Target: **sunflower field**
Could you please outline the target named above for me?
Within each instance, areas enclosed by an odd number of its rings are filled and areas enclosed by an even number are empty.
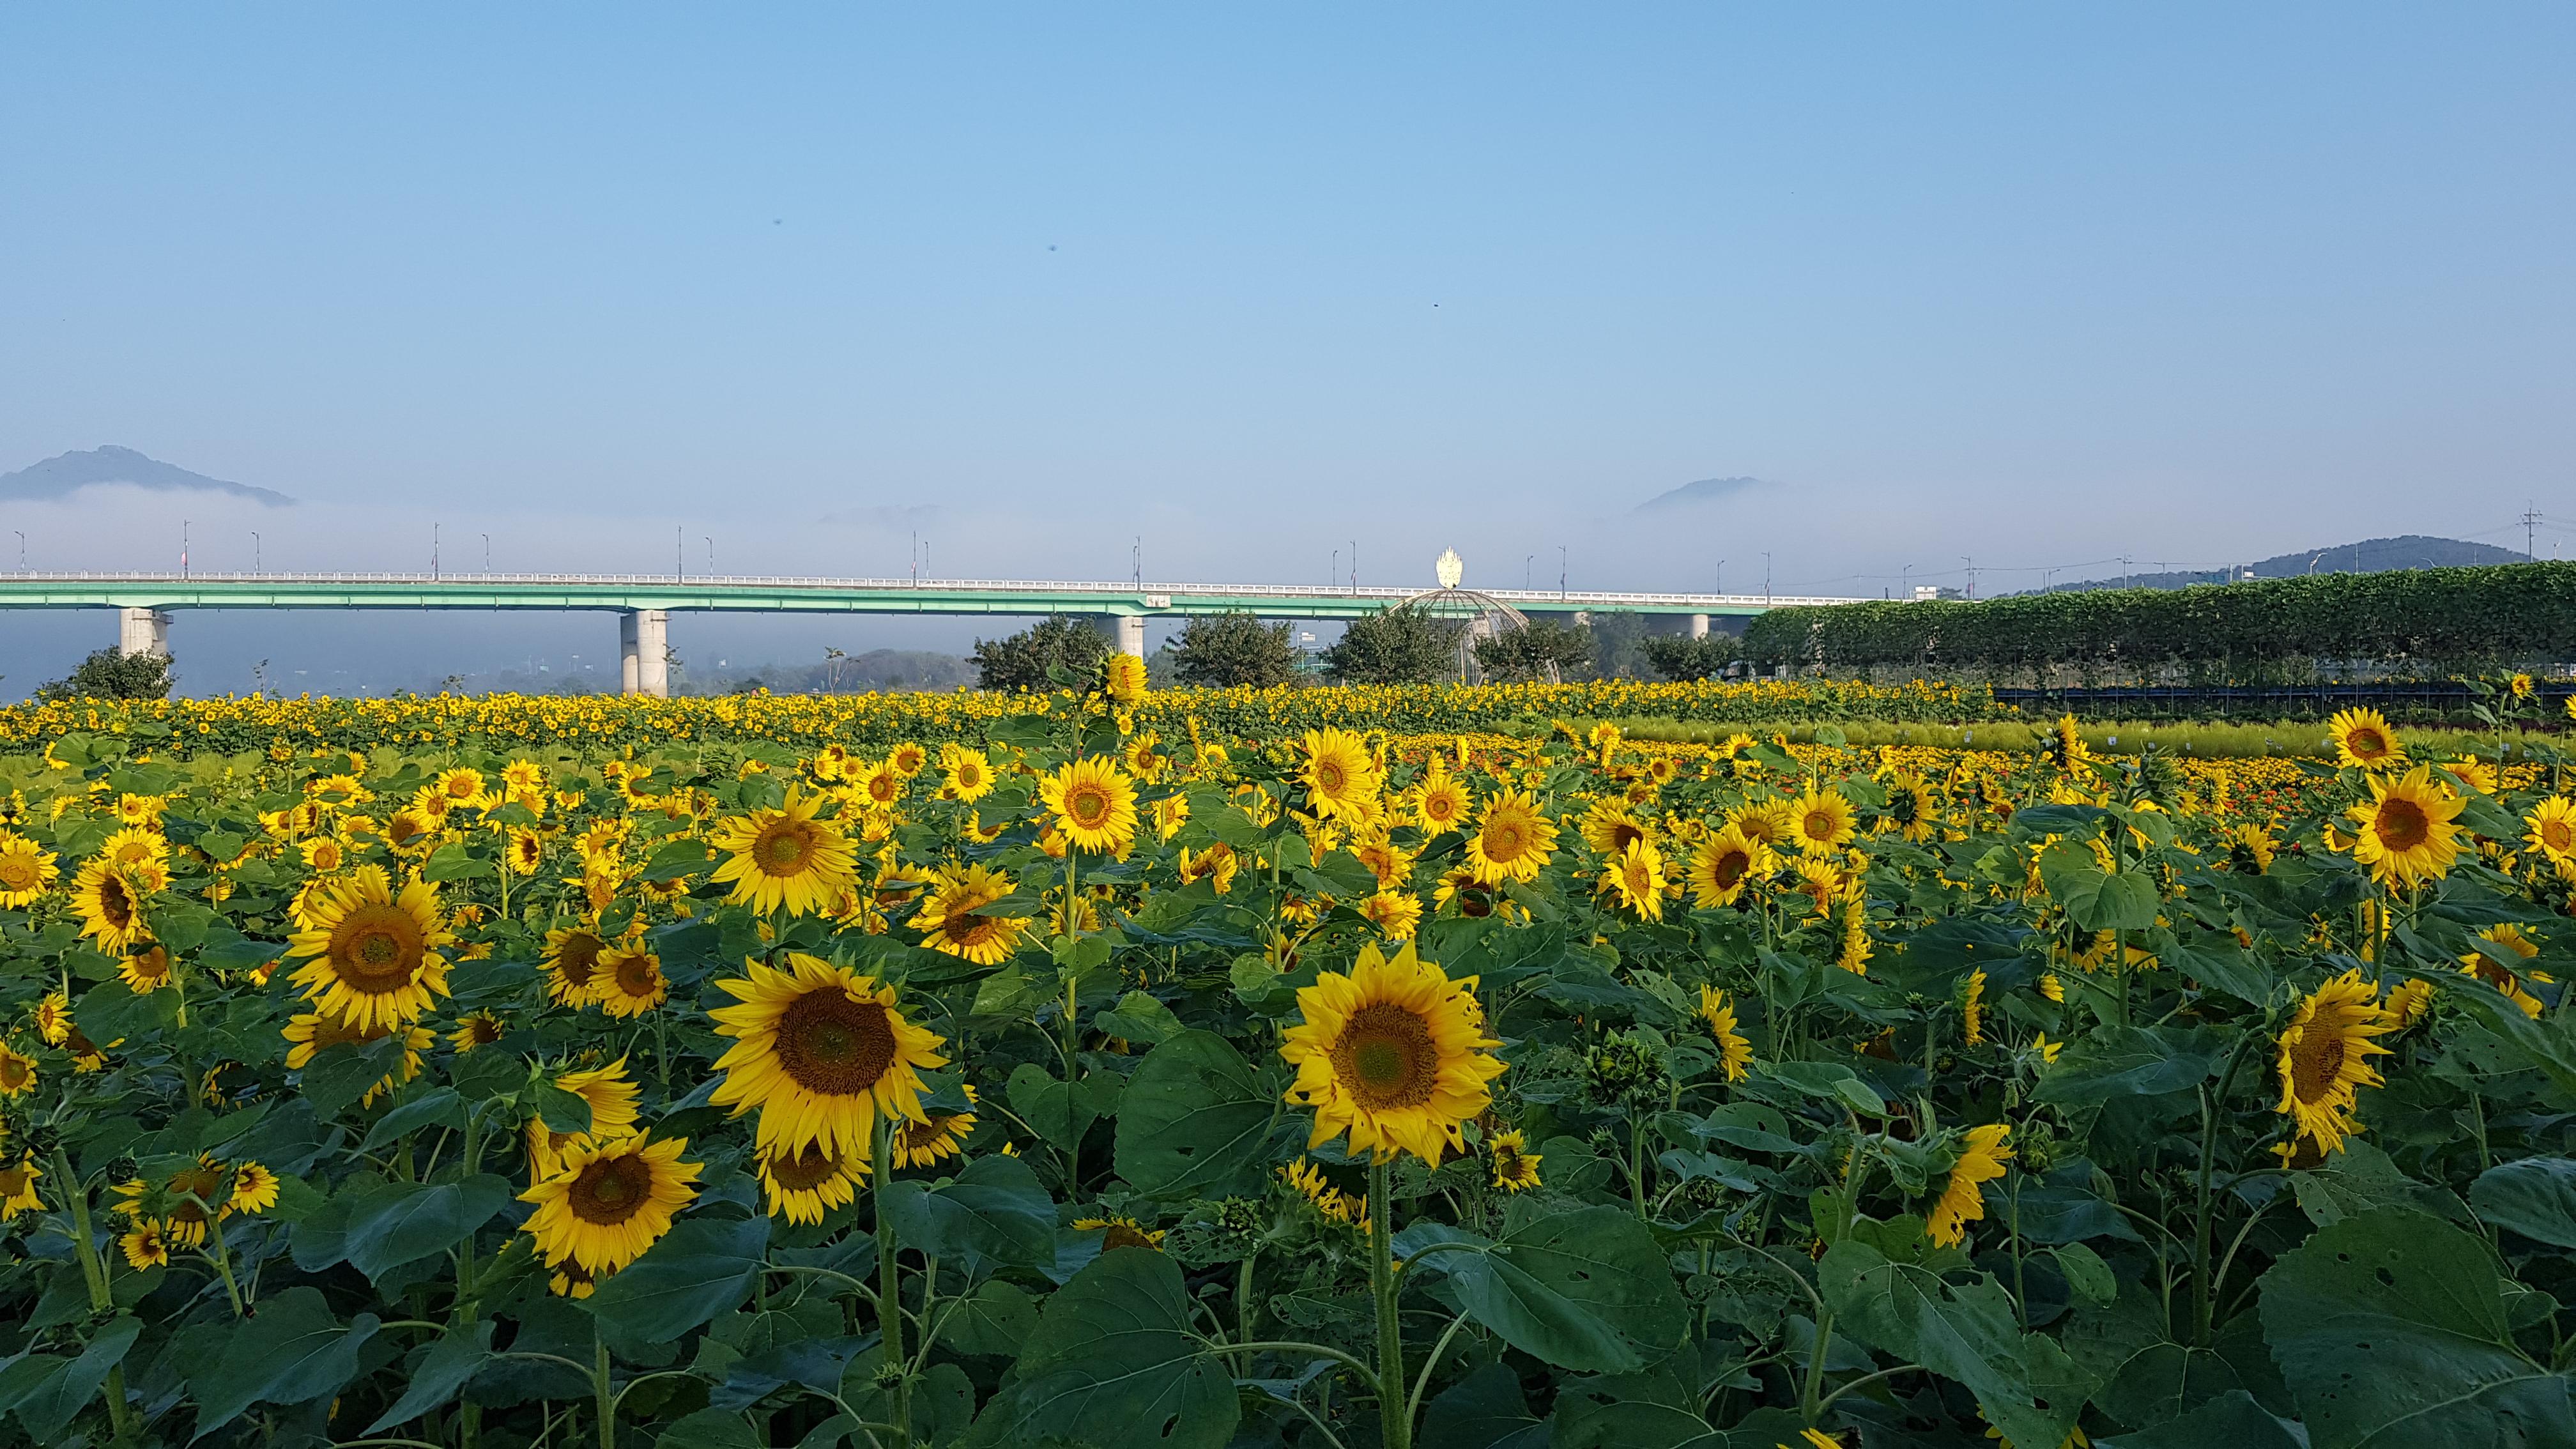
[[[360,711],[317,705],[330,745],[289,748],[291,705],[231,751],[168,729],[59,728],[0,767],[0,1444],[232,1449],[1044,1445],[1378,1449],[1831,1449],[1835,1446],[2576,1446],[2576,1045],[2563,982],[2576,967],[2576,816],[2552,754],[2428,754],[2371,714],[2338,717],[2332,759],[2096,757],[2069,721],[2034,752],[1846,744],[1838,731],[1641,742],[1606,724],[1516,737],[1362,720],[1275,729],[1154,692],[1124,655],[1092,687],[990,715],[969,738],[561,738],[522,745],[347,737]]]

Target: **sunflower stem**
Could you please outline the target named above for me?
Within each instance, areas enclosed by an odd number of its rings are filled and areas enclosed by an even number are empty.
[[[880,1284],[877,1304],[881,1338],[880,1363],[903,1368],[902,1300],[899,1293],[898,1244],[884,1194],[893,1172],[893,1142],[898,1123],[891,1113],[880,1112],[872,1146],[876,1204],[876,1233]],[[897,1446],[910,1445],[910,1374],[904,1372],[893,1384]]]
[[[610,1358],[604,1339],[594,1335],[593,1385],[599,1424],[599,1449],[615,1449],[615,1421],[616,1399],[611,1389]]]
[[[1377,1388],[1381,1412],[1381,1443],[1384,1449],[1410,1449],[1411,1425],[1403,1390],[1405,1380],[1397,1305],[1399,1293],[1391,1243],[1391,1172],[1385,1156],[1374,1156],[1370,1165],[1370,1274],[1377,1321],[1378,1355]]]
[[[97,1252],[85,1181],[74,1175],[65,1150],[58,1145],[51,1156],[57,1181],[69,1207],[74,1227],[74,1241],[94,1313],[106,1313],[113,1307],[107,1268]],[[109,1368],[104,1388],[117,1443],[128,1445],[135,1443],[135,1429],[121,1365]]]

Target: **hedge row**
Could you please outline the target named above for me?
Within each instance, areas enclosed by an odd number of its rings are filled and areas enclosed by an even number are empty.
[[[2576,563],[2546,563],[2299,577],[2169,590],[2133,589],[2017,596],[1981,602],[1882,602],[1778,608],[1750,622],[1745,638],[1746,656],[1763,666],[1970,668],[2000,671],[2111,664],[2143,669],[2170,663],[2257,671],[2292,660],[2411,666],[2433,674],[2505,663],[2576,658]]]

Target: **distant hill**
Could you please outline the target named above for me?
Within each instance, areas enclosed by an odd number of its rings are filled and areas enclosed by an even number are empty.
[[[2168,589],[2254,578],[2282,578],[2310,573],[2373,572],[2432,567],[2475,566],[2525,562],[2523,553],[2491,545],[2420,535],[2404,535],[2328,546],[2282,554],[2230,569],[2152,572],[2118,575],[2057,585],[2056,592],[2085,591],[2126,587]]]
[[[1700,479],[1669,490],[1639,505],[1635,511],[1640,513],[1668,511],[1677,508],[1722,501],[1746,492],[1771,486],[1763,480],[1750,477]]]
[[[247,499],[268,506],[289,506],[295,499],[271,490],[212,478],[149,457],[131,449],[110,445],[87,451],[70,451],[9,474],[0,474],[0,502],[61,500],[86,487],[115,484],[130,485],[156,491],[203,491]]]

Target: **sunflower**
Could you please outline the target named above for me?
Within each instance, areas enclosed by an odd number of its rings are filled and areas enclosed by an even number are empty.
[[[124,1256],[133,1269],[140,1271],[167,1265],[170,1260],[169,1243],[161,1227],[154,1223],[145,1223],[122,1235],[118,1241]]]
[[[13,1218],[20,1212],[32,1210],[42,1211],[42,1203],[36,1186],[43,1176],[43,1171],[32,1154],[22,1155],[14,1165],[0,1168],[0,1223]]]
[[[1486,1143],[1491,1160],[1493,1186],[1505,1191],[1516,1193],[1540,1185],[1539,1165],[1544,1154],[1527,1151],[1524,1133],[1515,1129],[1495,1134]]]
[[[626,1076],[626,1058],[622,1057],[604,1067],[565,1073],[552,1083],[556,1089],[580,1098],[589,1108],[590,1126],[586,1132],[553,1132],[541,1118],[531,1118],[527,1125],[527,1145],[532,1181],[554,1176],[564,1153],[572,1147],[627,1136],[636,1129],[641,1088]]]
[[[1432,762],[1414,786],[1414,825],[1419,825],[1428,841],[1434,841],[1458,827],[1465,820],[1469,802],[1466,787],[1454,780],[1437,755],[1432,755]]]
[[[544,838],[535,830],[527,827],[515,827],[510,830],[504,858],[507,868],[517,875],[534,875],[542,865],[544,853]]]
[[[390,1027],[363,1031],[340,1019],[326,1014],[304,1013],[292,1017],[280,1034],[291,1044],[284,1064],[292,1071],[306,1068],[322,1050],[342,1044],[367,1045],[392,1035]],[[359,1105],[370,1106],[380,1095],[416,1078],[422,1069],[423,1055],[436,1040],[428,1029],[414,1026],[406,1028],[402,1063],[366,1090]],[[76,1029],[70,1047],[77,1055],[83,1043]]]
[[[1300,768],[1300,779],[1308,791],[1309,808],[1319,817],[1332,818],[1350,815],[1361,802],[1373,802],[1382,790],[1384,781],[1375,759],[1361,735],[1340,729],[1308,730],[1302,743],[1305,758]]]
[[[93,859],[82,866],[72,885],[73,904],[82,921],[82,933],[92,939],[99,951],[112,955],[125,953],[143,938],[146,930],[140,890],[127,871],[104,859]]]
[[[1071,1225],[1072,1230],[1078,1232],[1100,1231],[1104,1234],[1101,1246],[1101,1252],[1128,1247],[1141,1247],[1160,1252],[1165,1235],[1164,1231],[1147,1229],[1134,1217],[1123,1215],[1077,1218]]]
[[[166,865],[170,855],[169,843],[157,830],[138,827],[127,827],[114,832],[100,847],[98,854],[121,868],[139,867],[147,864]]]
[[[37,1064],[34,1059],[17,1052],[4,1043],[0,1043],[0,1095],[11,1097],[22,1096],[35,1086],[37,1079]]]
[[[1177,855],[1177,871],[1184,885],[1206,880],[1216,894],[1228,894],[1239,867],[1232,849],[1218,841],[1199,853],[1184,846]]]
[[[1929,1236],[1935,1245],[1954,1248],[1965,1240],[1965,1225],[1985,1216],[1981,1184],[2004,1176],[2004,1163],[2015,1156],[2008,1142],[2010,1126],[1998,1123],[1969,1128],[1945,1187],[1926,1219]]]
[[[1118,704],[1131,706],[1142,700],[1148,688],[1146,665],[1139,656],[1123,652],[1113,652],[1107,656],[1103,666],[1103,691]]]
[[[1504,1063],[1483,1049],[1499,1044],[1486,1036],[1473,1004],[1474,978],[1454,983],[1434,964],[1421,961],[1409,942],[1392,961],[1373,944],[1364,944],[1351,974],[1326,972],[1296,994],[1302,1022],[1287,1032],[1280,1055],[1298,1070],[1289,1099],[1317,1109],[1309,1149],[1348,1132],[1352,1151],[1383,1158],[1405,1150],[1436,1166],[1443,1148],[1461,1145],[1460,1124],[1481,1112],[1492,1102],[1487,1083],[1504,1072]]]
[[[949,868],[936,876],[927,899],[913,919],[912,926],[924,932],[923,946],[982,965],[996,965],[1015,951],[1032,923],[1028,917],[985,914],[983,909],[1013,893],[1014,883],[1005,875],[977,864]]]
[[[44,896],[58,877],[57,856],[40,849],[34,841],[14,835],[0,834],[0,908],[23,908],[33,904]]]
[[[174,978],[172,963],[166,949],[157,943],[124,957],[118,972],[135,995],[146,995],[172,983]]]
[[[2457,779],[2462,786],[2477,793],[2491,795],[2495,793],[2499,783],[2498,772],[2494,767],[2472,756],[2442,763],[2441,767]]]
[[[1812,856],[1800,856],[1789,859],[1789,868],[1797,879],[1791,890],[1808,897],[1811,903],[1810,914],[1825,915],[1848,890],[1848,880],[1841,866],[1832,859]]]
[[[602,1143],[577,1145],[565,1154],[556,1173],[519,1195],[521,1200],[537,1205],[525,1225],[549,1267],[569,1261],[595,1276],[619,1270],[636,1260],[671,1227],[674,1215],[695,1201],[701,1164],[679,1160],[688,1143],[684,1137],[654,1141],[643,1135],[631,1135]]]
[[[461,807],[481,808],[489,803],[484,777],[480,771],[466,767],[457,767],[445,771],[438,776],[432,788],[449,809]]]
[[[2062,773],[2072,773],[2083,767],[2090,759],[2089,747],[2082,738],[2074,717],[2070,713],[2061,716],[2044,743],[2045,751],[2052,764]]]
[[[413,1022],[446,992],[446,962],[437,949],[455,941],[441,918],[435,885],[416,881],[395,892],[384,870],[370,865],[329,886],[313,901],[310,926],[289,936],[288,956],[313,958],[291,977],[319,1010],[365,1030]]]
[[[67,996],[62,991],[51,991],[40,999],[32,1011],[32,1023],[40,1039],[47,1045],[62,1046],[71,1032],[71,1007]]]
[[[1556,846],[1557,826],[1541,814],[1535,797],[1530,792],[1505,790],[1485,805],[1477,832],[1467,840],[1467,863],[1480,883],[1497,886],[1507,880],[1525,883],[1535,879]]]
[[[1407,891],[1380,890],[1362,901],[1358,907],[1360,913],[1370,921],[1384,938],[1391,941],[1408,942],[1414,939],[1422,912],[1421,899]]]
[[[1731,823],[1694,847],[1686,868],[1686,879],[1692,891],[1695,906],[1712,909],[1736,903],[1749,882],[1770,873],[1776,867],[1770,847],[1758,839],[1747,836],[1738,823]]]
[[[1170,841],[1188,820],[1191,809],[1186,795],[1174,793],[1157,798],[1151,803],[1150,812],[1159,840]]]
[[[1746,1080],[1753,1056],[1749,1041],[1739,1032],[1736,1013],[1725,991],[1704,984],[1700,990],[1700,1001],[1695,1015],[1717,1045],[1726,1079],[1732,1084]]]
[[[738,1114],[758,1107],[757,1142],[763,1150],[794,1150],[818,1142],[837,1154],[867,1154],[878,1115],[924,1122],[918,1069],[946,1066],[940,1036],[908,1022],[894,1006],[896,991],[873,978],[804,953],[790,953],[785,971],[750,962],[747,976],[717,983],[740,1003],[713,1011],[719,1034],[737,1039],[716,1065],[725,1078],[709,1100]]]
[[[2576,804],[2563,795],[2551,795],[2539,803],[2525,819],[2529,829],[2524,839],[2527,845],[2555,862],[2576,859]],[[5,889],[5,846],[0,846],[0,889]],[[6,904],[6,895],[0,895],[0,904]]]
[[[930,1113],[925,1120],[902,1122],[898,1128],[892,1146],[892,1163],[897,1168],[927,1167],[944,1158],[957,1155],[977,1124],[976,1114],[970,1110],[956,1113]],[[963,1089],[971,1105],[978,1100],[975,1088],[970,1084]]]
[[[2277,846],[2269,832],[2261,824],[2249,823],[2238,824],[2225,838],[2227,864],[2230,869],[2247,874],[2262,874],[2268,872],[2276,857]]]
[[[1660,852],[1649,840],[1639,837],[1631,840],[1600,878],[1600,891],[1616,897],[1621,904],[1645,920],[1660,921],[1663,907],[1664,862]]]
[[[618,1018],[634,1018],[661,1005],[669,997],[669,981],[663,972],[658,955],[644,948],[640,943],[629,939],[603,952],[598,959],[594,998],[605,1014]]]
[[[2495,987],[2529,1017],[2537,1019],[2545,1005],[2525,988],[2517,972],[2483,952],[2474,950],[2460,958],[2463,973],[2476,977]],[[2477,938],[2522,961],[2538,957],[2541,947],[2513,923],[2500,923],[2480,932]],[[2550,978],[2534,972],[2534,979],[2547,983]]]
[[[608,945],[595,931],[582,926],[550,930],[546,935],[544,964],[548,995],[557,1004],[579,1007],[594,1002],[599,958]]]
[[[1836,851],[1855,837],[1855,811],[1838,790],[1816,790],[1801,796],[1788,810],[1789,839],[1801,852],[1812,855],[1823,855]]]
[[[2407,761],[2406,753],[2396,733],[2377,710],[2364,708],[2339,712],[2330,719],[2328,726],[2330,740],[2342,765],[2374,771],[2402,767]]]
[[[951,745],[943,753],[946,772],[946,790],[959,801],[971,803],[979,800],[993,788],[995,777],[990,761],[982,751]]]
[[[906,779],[890,762],[882,761],[856,766],[849,796],[868,809],[876,811],[890,811],[900,804],[905,793]]]
[[[1855,974],[1865,975],[1867,963],[1875,952],[1867,928],[1865,901],[1855,896],[1845,902],[1842,926],[1841,944],[1835,965]]]
[[[2282,1090],[2276,1111],[2294,1118],[2298,1135],[2315,1140],[2322,1151],[2339,1151],[2348,1133],[2359,1087],[2380,1085],[2382,1080],[2366,1058],[2389,1050],[2372,1039],[2397,1027],[2377,1002],[2378,990],[2355,969],[2329,980],[2303,1000],[2294,1019],[2278,1039],[2277,1068]]]
[[[230,1217],[234,1211],[226,1195],[234,1177],[211,1157],[201,1155],[194,1165],[173,1173],[156,1186],[138,1178],[117,1184],[114,1190],[121,1200],[116,1207],[128,1221],[142,1225],[156,1222],[169,1240],[182,1247],[195,1248],[207,1242],[208,1222]]]
[[[2378,773],[2369,778],[2374,800],[2351,808],[2348,815],[2359,827],[2351,852],[2386,887],[2408,886],[2446,874],[2460,853],[2455,818],[2464,807],[2463,799],[2429,779],[2429,767],[2419,766],[2393,782]]]
[[[1900,770],[1892,772],[1885,786],[1886,804],[1881,812],[1881,820],[1903,839],[1919,843],[1933,838],[1940,825],[1931,789],[1919,776]]]
[[[766,1151],[759,1155],[758,1176],[763,1186],[768,1215],[785,1218],[792,1224],[819,1224],[830,1211],[855,1201],[856,1184],[868,1175],[871,1167],[864,1157],[835,1154],[810,1143],[797,1151]]]
[[[1621,856],[1631,842],[1651,841],[1651,834],[1646,827],[1635,819],[1624,801],[1606,798],[1593,801],[1579,827],[1583,839],[1599,855],[1614,860]]]
[[[397,809],[386,821],[382,834],[385,844],[399,856],[406,857],[427,852],[435,843],[438,835],[438,824],[428,815],[411,808]]]
[[[1984,1039],[1983,1032],[1984,1013],[1983,994],[1988,977],[1982,969],[1970,972],[1962,998],[1962,1024],[1965,1043],[1970,1046],[1982,1045]]]
[[[461,1018],[457,1029],[450,1033],[448,1039],[459,1056],[500,1041],[507,1027],[499,1016],[489,1011],[478,1011]]]
[[[791,787],[782,808],[758,810],[719,822],[712,843],[731,854],[712,873],[714,883],[734,883],[730,901],[748,904],[762,914],[783,910],[797,916],[826,912],[838,893],[856,884],[856,853],[838,827],[815,817],[821,798],[803,798]]]
[[[1041,782],[1041,799],[1055,817],[1054,825],[1071,847],[1099,853],[1122,854],[1131,846],[1137,826],[1135,783],[1108,757],[1094,756],[1068,762]]]

